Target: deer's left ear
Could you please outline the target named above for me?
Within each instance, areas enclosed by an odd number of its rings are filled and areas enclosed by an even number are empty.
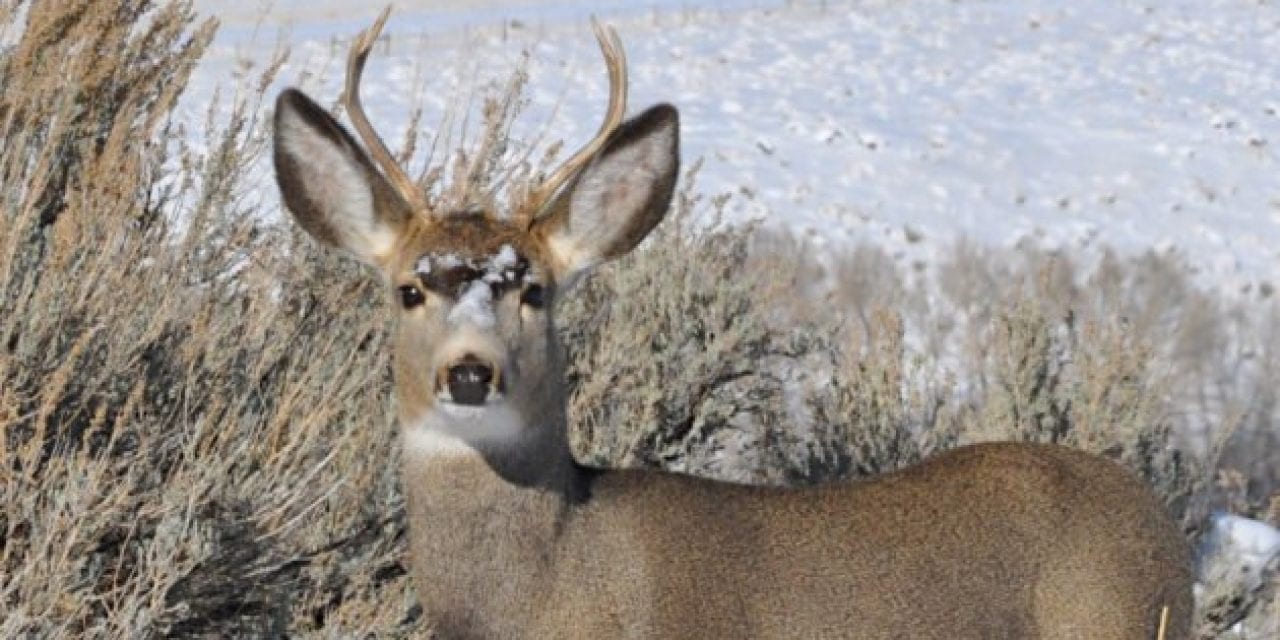
[[[600,263],[629,252],[663,219],[670,205],[679,169],[678,112],[672,105],[659,104],[619,126],[603,149],[559,197],[549,212],[534,223],[533,232],[544,238],[555,262],[556,279],[563,283],[572,283],[580,273]]]
[[[277,181],[287,208],[306,231],[323,244],[344,249],[370,265],[382,268],[395,243],[410,222],[410,211],[350,134],[317,104],[295,89],[287,89],[279,96],[276,105],[273,155]]]

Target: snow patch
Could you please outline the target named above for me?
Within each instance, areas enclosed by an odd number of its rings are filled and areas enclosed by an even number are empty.
[[[415,265],[415,273],[423,277],[429,276],[435,269],[447,270],[463,267],[479,272],[481,279],[492,284],[517,282],[523,274],[522,270],[525,266],[514,248],[509,244],[503,244],[495,255],[480,259],[460,256],[456,253],[434,254],[423,255]]]
[[[493,301],[493,295],[490,283],[481,278],[470,282],[447,316],[447,320],[451,325],[470,324],[478,328],[487,329],[494,327],[496,323]]]
[[[1250,573],[1257,574],[1275,558],[1280,555],[1280,530],[1263,522],[1235,515],[1218,513],[1211,517],[1211,528],[1201,541],[1200,552],[1202,557],[1223,560]]]
[[[1197,550],[1199,574],[1195,590],[1197,600],[1205,597],[1205,584],[1232,584],[1239,585],[1249,592],[1261,587],[1268,574],[1274,575],[1280,563],[1280,530],[1263,522],[1230,514],[1218,513],[1210,516],[1210,527],[1202,538]],[[1232,627],[1232,632],[1241,633],[1245,631],[1245,622],[1241,621]]]
[[[492,265],[497,269],[512,269],[518,264],[518,256],[514,248],[508,244],[504,244],[500,248],[497,254],[492,261]]]

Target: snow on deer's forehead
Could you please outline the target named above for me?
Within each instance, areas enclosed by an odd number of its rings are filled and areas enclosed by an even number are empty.
[[[505,291],[520,288],[528,272],[529,264],[511,244],[503,244],[486,255],[466,255],[451,251],[427,253],[421,256],[415,265],[414,272],[428,288],[452,297],[456,300],[447,317],[448,323],[456,325],[467,324],[484,329],[492,328],[496,323],[493,301]]]
[[[495,285],[506,284],[520,284],[528,270],[528,261],[518,253],[511,244],[503,244],[492,254],[476,256],[450,251],[426,253],[419,258],[414,267],[415,273],[424,280],[437,279],[443,276],[453,275],[455,278],[468,281],[479,280]],[[459,281],[458,285],[466,284]]]
[[[458,296],[457,301],[447,316],[448,323],[452,325],[469,324],[482,329],[488,329],[494,327],[496,320],[493,305],[493,290],[488,284],[481,280],[473,280]]]

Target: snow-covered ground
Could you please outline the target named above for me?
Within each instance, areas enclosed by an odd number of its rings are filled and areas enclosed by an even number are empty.
[[[535,142],[544,130],[575,145],[594,131],[606,99],[606,79],[586,18],[592,11],[617,26],[629,53],[632,111],[662,100],[680,107],[685,160],[706,159],[699,180],[703,193],[733,192],[735,213],[797,230],[834,249],[856,240],[880,243],[905,260],[924,263],[959,235],[1001,247],[1029,239],[1048,246],[1178,252],[1196,267],[1206,285],[1252,296],[1280,284],[1280,5],[1249,0],[1085,1],[1076,2],[910,0],[814,3],[689,0],[646,2],[566,0],[411,1],[399,3],[366,72],[363,92],[371,117],[393,144],[401,140],[412,107],[421,106],[428,126],[440,121],[449,105],[506,78],[528,51],[531,103],[514,136]],[[326,105],[337,99],[348,38],[373,19],[381,5],[333,0],[280,2],[272,9],[204,0],[196,3],[226,22],[183,107],[193,123],[202,121],[214,87],[265,65],[276,42],[289,42],[293,52],[280,84],[300,84]],[[264,203],[277,206],[268,170],[262,172]]]
[[[1198,580],[1195,589],[1197,600],[1207,596],[1204,584],[1239,584],[1247,594],[1255,591],[1280,568],[1280,530],[1265,523],[1225,513],[1215,513],[1210,516],[1207,529],[1197,548]],[[1280,617],[1270,617],[1264,614],[1253,616],[1252,624],[1242,620],[1231,626],[1231,631],[1243,639],[1258,638],[1275,638],[1280,628]]]

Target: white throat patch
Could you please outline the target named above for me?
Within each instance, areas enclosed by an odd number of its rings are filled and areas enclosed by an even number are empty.
[[[476,407],[456,405],[451,403],[438,403],[416,422],[406,425],[404,431],[406,453],[421,455],[454,457],[478,455],[475,444],[486,443],[506,443],[515,440],[522,430],[523,422],[517,412],[505,403]]]

